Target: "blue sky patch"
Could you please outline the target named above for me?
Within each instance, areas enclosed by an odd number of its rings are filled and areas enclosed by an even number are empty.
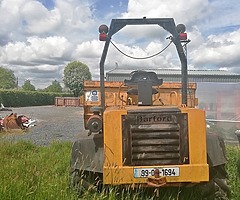
[[[210,28],[204,32],[203,33],[204,36],[206,37],[210,35],[214,35],[223,34],[227,32],[233,32],[238,30],[239,28],[240,30],[240,25],[232,25],[230,26],[226,26],[214,28]]]
[[[123,0],[119,1],[113,0],[97,0],[95,4],[94,5],[96,15],[101,17],[105,16],[109,13],[119,13],[126,12],[127,10],[128,4],[128,0]]]
[[[53,9],[55,7],[55,3],[54,0],[36,0],[40,2],[49,10]]]

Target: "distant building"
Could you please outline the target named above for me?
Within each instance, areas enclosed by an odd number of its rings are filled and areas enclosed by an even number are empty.
[[[197,96],[199,100],[199,108],[206,110],[206,117],[211,119],[235,121],[240,121],[240,74],[230,72],[221,70],[188,70],[188,82],[197,82]],[[181,70],[173,69],[140,69],[146,71],[152,71],[156,73],[158,77],[163,79],[164,82],[181,82]],[[130,74],[135,70],[127,69],[121,69],[117,68],[106,73],[106,81],[122,81],[126,79],[130,79]],[[240,123],[232,123],[231,126],[235,126],[240,129]]]
[[[240,75],[235,73],[230,72],[221,70],[188,70],[188,81],[191,82],[210,82],[233,83],[240,82]],[[142,69],[145,71],[151,71],[155,72],[158,76],[158,77],[163,79],[163,81],[168,82],[181,82],[181,70],[173,69]],[[131,72],[135,71],[137,70],[125,69],[115,69],[106,73],[106,77],[107,81],[122,81],[125,79],[129,79],[130,77]]]

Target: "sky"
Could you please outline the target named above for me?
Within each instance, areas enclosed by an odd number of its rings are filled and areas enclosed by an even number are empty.
[[[62,83],[64,66],[73,61],[80,61],[88,66],[94,80],[99,80],[99,63],[103,48],[104,42],[98,40],[99,35],[98,28],[101,24],[110,25],[111,19],[116,18],[163,18],[167,17],[174,18],[176,24],[185,24],[188,37],[191,41],[187,46],[188,69],[215,70],[225,70],[240,74],[240,55],[239,51],[240,45],[240,0],[234,0],[154,0],[149,1],[141,0],[123,0],[119,1],[113,0],[0,0],[0,66],[11,69],[19,81],[19,87],[23,84],[25,80],[29,80],[37,88],[42,89],[48,86],[55,80]],[[169,42],[166,38],[170,34],[157,26],[128,26],[112,37],[112,41],[125,53],[137,57],[145,57],[156,53],[163,49]],[[134,60],[122,55],[111,44],[105,64],[105,72],[117,67],[123,69],[154,69],[158,68],[175,69],[180,69],[180,63],[174,45],[170,45],[168,49],[158,56],[152,59],[142,60]]]

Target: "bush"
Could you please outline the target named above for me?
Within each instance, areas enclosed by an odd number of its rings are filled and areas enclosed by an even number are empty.
[[[55,97],[63,97],[72,96],[71,94],[67,93],[54,93],[46,92],[30,91],[10,90],[0,90],[0,103],[3,103],[4,106],[9,107],[19,107],[34,106],[53,105],[54,105],[55,101]]]

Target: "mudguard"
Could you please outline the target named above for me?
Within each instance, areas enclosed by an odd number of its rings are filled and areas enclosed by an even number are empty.
[[[72,155],[70,163],[70,171],[74,171],[75,169],[79,169],[79,170],[96,172],[101,173],[103,172],[104,153],[103,148],[103,135],[101,134],[95,134],[90,136],[79,139],[73,143],[72,148]]]
[[[210,167],[214,167],[226,164],[227,160],[226,157],[226,153],[225,144],[223,138],[222,138],[216,134],[212,133],[208,133],[207,136],[207,151],[208,163]]]

